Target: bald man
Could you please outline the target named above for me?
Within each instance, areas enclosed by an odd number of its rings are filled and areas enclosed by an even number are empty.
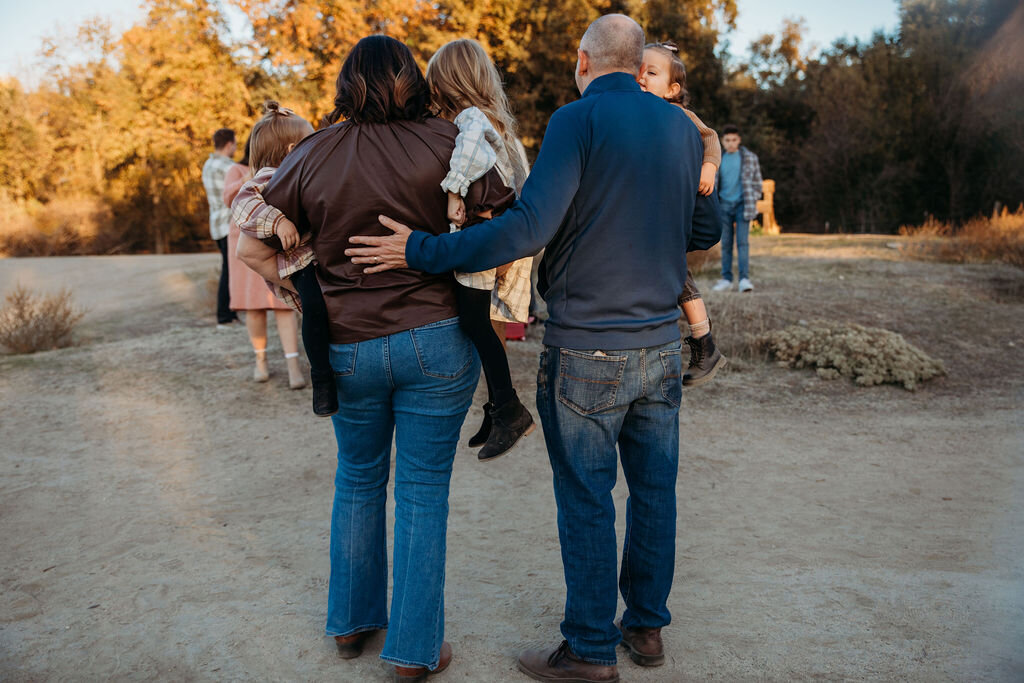
[[[703,152],[698,130],[681,109],[641,90],[636,81],[643,54],[644,32],[633,20],[621,15],[607,15],[592,23],[581,40],[575,77],[582,98],[557,110],[549,122],[540,152],[520,199],[501,216],[458,233],[433,236],[381,218],[396,234],[386,237],[357,237],[351,241],[374,246],[346,250],[355,263],[368,264],[367,274],[404,266],[431,272],[484,270],[546,249],[540,269],[540,287],[549,310],[538,376],[537,401],[552,470],[567,596],[561,630],[564,640],[555,648],[523,652],[518,668],[536,681],[618,682],[616,647],[624,644],[635,663],[654,667],[664,662],[660,630],[671,621],[667,603],[675,566],[676,483],[682,372],[678,304],[686,278],[686,251],[712,247],[721,236],[716,200],[696,194]],[[629,490],[621,571],[616,554],[615,510],[612,494],[620,458]],[[618,590],[627,605],[620,623],[615,622]]]

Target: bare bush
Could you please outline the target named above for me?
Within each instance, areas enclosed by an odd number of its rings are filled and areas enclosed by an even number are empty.
[[[794,368],[815,368],[819,377],[827,380],[850,376],[859,385],[868,386],[886,383],[898,384],[911,391],[916,390],[918,384],[946,372],[943,363],[930,357],[922,350],[908,343],[900,334],[887,330],[846,323],[815,321],[809,324],[798,324],[760,335],[758,343],[783,366]]]
[[[7,295],[4,307],[0,309],[0,344],[15,353],[30,353],[72,345],[74,328],[84,315],[84,311],[75,308],[72,304],[72,293],[66,289],[47,295],[35,295],[19,284]]]
[[[959,228],[930,218],[921,226],[901,226],[900,234],[909,238],[902,246],[902,252],[913,258],[959,263],[986,262],[1002,262],[1024,268],[1024,204],[1014,212],[1009,212],[1006,208],[991,217],[979,217],[969,221]]]

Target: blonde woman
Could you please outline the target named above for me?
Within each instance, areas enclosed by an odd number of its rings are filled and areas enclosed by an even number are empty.
[[[439,116],[456,124],[459,130],[448,173],[440,187],[449,194],[449,219],[453,221],[453,232],[479,219],[472,211],[469,223],[463,200],[471,184],[495,167],[504,183],[519,195],[528,173],[525,151],[516,134],[517,127],[497,70],[481,45],[474,40],[460,39],[442,46],[429,61],[425,76],[431,94],[432,110]],[[472,447],[483,446],[477,455],[480,460],[489,460],[505,453],[534,428],[533,418],[518,398],[512,383],[504,347],[490,321],[526,322],[529,314],[532,258],[525,258],[495,269],[476,273],[456,273],[458,306],[463,329],[473,342],[481,358],[488,391],[482,426],[468,443]]]

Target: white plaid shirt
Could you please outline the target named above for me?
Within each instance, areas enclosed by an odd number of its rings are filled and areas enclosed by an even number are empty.
[[[483,112],[474,106],[461,111],[454,121],[459,130],[450,164],[450,171],[441,184],[442,189],[465,197],[471,184],[485,175],[491,168],[496,167],[504,183],[515,190],[518,197],[520,188],[514,186],[513,169],[502,138]],[[466,287],[492,291],[490,317],[495,320],[510,322],[527,322],[531,292],[531,275],[533,256],[515,261],[502,276],[498,277],[495,269],[474,273],[456,273],[456,280]],[[525,151],[520,143],[518,151],[523,164],[526,165]],[[460,229],[451,225],[452,233]]]
[[[450,171],[441,184],[443,190],[465,197],[471,184],[481,178],[499,162],[499,155],[507,157],[501,137],[484,113],[476,107],[470,107],[459,113],[454,120],[459,132],[450,162]]]
[[[229,231],[231,215],[231,209],[223,202],[223,195],[226,173],[234,164],[233,160],[220,154],[212,153],[204,165],[202,171],[202,178],[209,205],[209,214],[210,232],[212,239],[217,240],[227,237]]]

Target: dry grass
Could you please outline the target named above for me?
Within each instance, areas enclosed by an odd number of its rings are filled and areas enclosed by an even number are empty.
[[[687,265],[690,271],[695,275],[701,275],[713,273],[717,273],[720,267],[721,255],[720,246],[716,245],[708,250],[688,252],[687,257]]]
[[[46,204],[34,203],[19,203],[4,199],[0,203],[0,211],[3,215],[3,221],[0,225],[0,254],[19,257],[66,255],[92,253],[111,253],[118,251],[117,236],[106,233],[101,229],[113,221],[110,209],[101,201],[89,198],[75,199],[57,199]]]
[[[1012,213],[1006,209],[990,218],[980,217],[971,220],[958,228],[931,218],[920,226],[901,226],[900,234],[910,239],[902,246],[903,253],[913,258],[959,263],[1002,262],[1024,268],[1024,204]]]
[[[746,361],[765,361],[769,357],[758,339],[764,334],[785,325],[784,311],[780,310],[767,298],[733,294],[724,296],[716,296],[712,301],[704,300],[709,312],[716,346],[731,360],[740,359]],[[684,316],[680,324],[684,335],[690,334]]]
[[[23,286],[17,285],[6,297],[5,305],[0,310],[0,345],[17,354],[30,353],[69,346],[73,341],[72,333],[76,325],[84,315],[84,311],[75,308],[72,304],[72,294],[67,288],[51,295],[35,295]]]
[[[798,324],[779,330],[759,335],[757,342],[782,365],[793,368],[815,368],[820,378],[828,379],[851,376],[858,385],[869,386],[887,383],[902,385],[905,389],[914,391],[919,383],[945,373],[943,362],[930,357],[920,349],[908,343],[900,334],[886,330],[845,323],[815,321],[809,324]]]

